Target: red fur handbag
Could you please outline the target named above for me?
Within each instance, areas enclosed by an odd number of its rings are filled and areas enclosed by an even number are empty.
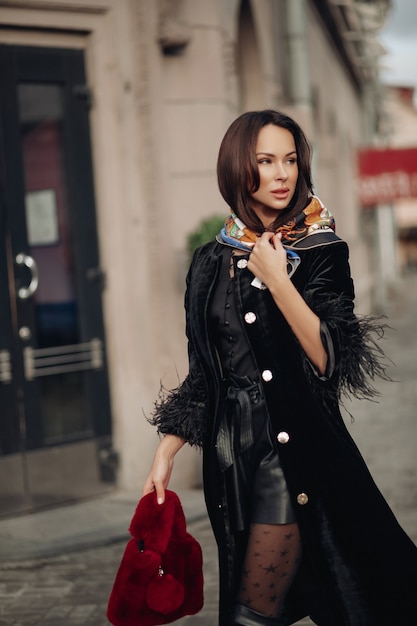
[[[173,491],[165,490],[165,502],[161,505],[157,504],[155,492],[145,495],[139,502],[129,528],[132,538],[128,542],[117,573],[108,603],[107,616],[112,626],[152,626],[170,623],[186,615],[191,615],[200,611],[203,605],[203,586],[202,553],[200,545],[187,531],[185,518],[179,498]]]

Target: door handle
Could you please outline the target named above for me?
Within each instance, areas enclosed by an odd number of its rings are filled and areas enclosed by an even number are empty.
[[[20,287],[18,290],[18,297],[22,300],[28,299],[30,297],[36,292],[38,286],[39,280],[39,275],[37,266],[35,260],[30,256],[23,253],[19,253],[16,257],[15,262],[16,260],[17,265],[26,267],[30,270],[31,274],[31,279],[29,285],[26,287]]]
[[[5,350],[0,350],[0,382],[5,383],[10,383],[12,379],[11,360],[9,351]]]

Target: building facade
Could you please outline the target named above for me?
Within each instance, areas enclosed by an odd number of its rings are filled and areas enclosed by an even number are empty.
[[[387,86],[385,102],[387,117],[387,123],[386,134],[389,147],[396,148],[417,148],[417,108],[415,100],[415,88],[406,86]],[[398,264],[401,272],[415,271],[417,267],[417,198],[394,200],[393,205],[395,227],[398,234]]]
[[[0,0],[1,152],[1,275],[0,396],[5,415],[1,433],[0,492],[6,514],[98,493],[115,479],[120,488],[141,490],[158,438],[146,420],[162,385],[175,387],[187,372],[183,311],[184,281],[187,267],[186,238],[207,216],[228,214],[217,188],[215,171],[218,146],[227,127],[242,111],[258,108],[278,108],[298,119],[313,145],[313,172],[316,192],[335,215],[338,233],[349,242],[359,312],[371,310],[372,260],[361,226],[361,212],[354,192],[356,149],[373,135],[377,113],[377,32],[389,7],[389,1],[295,0]],[[177,458],[173,487],[199,484],[199,452],[184,449]]]

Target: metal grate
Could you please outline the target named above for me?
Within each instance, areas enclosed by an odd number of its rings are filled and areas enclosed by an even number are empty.
[[[6,383],[10,383],[12,379],[11,365],[10,354],[7,350],[0,350],[0,382]]]
[[[103,365],[103,348],[102,341],[97,338],[93,338],[90,342],[47,348],[36,349],[29,347],[24,348],[24,360],[25,376],[27,380],[32,380],[39,377],[58,374],[74,372],[93,369],[100,369]]]

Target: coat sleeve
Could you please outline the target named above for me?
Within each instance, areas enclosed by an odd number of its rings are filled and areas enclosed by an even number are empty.
[[[326,403],[326,398],[339,401],[342,394],[365,398],[369,398],[378,394],[372,383],[376,377],[387,378],[384,353],[377,341],[384,335],[384,325],[377,319],[370,316],[357,316],[354,312],[354,288],[348,260],[348,246],[345,242],[323,246],[309,251],[307,277],[302,294],[307,303],[320,319],[321,337],[328,356],[326,373],[322,377],[304,354],[305,369],[313,386],[320,394]]]
[[[189,330],[189,308],[188,304],[189,288],[192,270],[192,265],[187,276],[187,287],[185,296],[186,332],[188,339],[188,349],[189,369],[188,374],[182,383],[177,388],[168,390],[161,385],[159,395],[155,403],[153,414],[148,420],[151,424],[156,426],[159,434],[173,434],[180,437],[193,446],[201,447],[204,443],[207,420],[207,393],[206,382],[191,340]]]

